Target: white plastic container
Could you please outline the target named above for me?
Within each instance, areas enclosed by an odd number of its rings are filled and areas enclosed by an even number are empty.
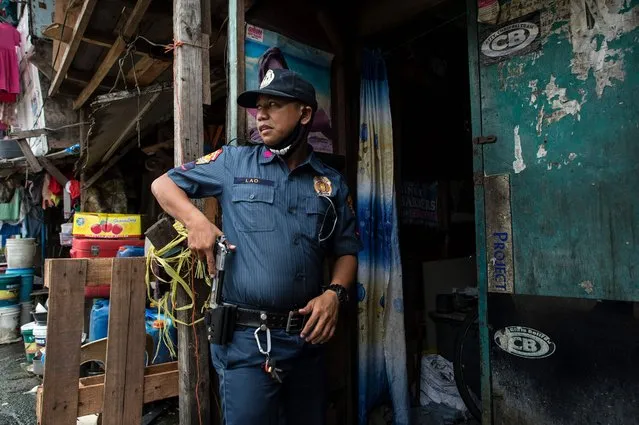
[[[20,238],[16,239],[6,239],[6,251],[7,269],[26,268],[32,268],[34,265],[34,259],[36,252],[35,238]]]
[[[20,339],[19,328],[19,321],[21,309],[19,304],[14,306],[2,307],[0,309],[0,344],[14,342]]]
[[[47,326],[45,325],[40,325],[36,324],[33,329],[33,334],[35,338],[35,342],[38,348],[38,349],[46,346],[46,342]]]

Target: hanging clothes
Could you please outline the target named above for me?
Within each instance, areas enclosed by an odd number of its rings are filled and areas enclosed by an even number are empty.
[[[410,420],[410,404],[407,374],[401,259],[399,250],[397,208],[395,199],[392,125],[388,84],[384,59],[379,52],[364,52],[360,98],[360,138],[357,183],[357,212],[363,248],[359,255],[358,275],[359,381],[359,425],[367,425],[371,410],[388,399],[392,400],[394,425],[408,425]]]
[[[16,47],[20,45],[20,34],[16,28],[5,22],[0,22],[0,93],[12,94],[16,95],[20,93],[20,83],[19,64],[17,54]]]

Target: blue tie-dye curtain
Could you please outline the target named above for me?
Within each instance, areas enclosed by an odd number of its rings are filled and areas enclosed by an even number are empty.
[[[363,57],[360,99],[360,136],[357,184],[357,208],[360,232],[363,248],[359,256],[358,281],[359,304],[358,309],[359,333],[359,425],[367,425],[369,414],[373,408],[389,399],[393,405],[395,425],[409,424],[409,408],[403,304],[402,274],[398,236],[398,225],[394,183],[393,138],[388,82],[384,60],[379,52],[365,51]]]

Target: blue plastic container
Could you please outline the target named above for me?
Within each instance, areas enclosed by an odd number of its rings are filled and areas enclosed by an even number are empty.
[[[12,269],[7,269],[5,274],[10,275],[21,276],[21,284],[20,291],[19,302],[26,302],[30,301],[30,298],[33,287],[34,275],[34,268],[16,268]]]
[[[89,341],[95,341],[101,339],[106,338],[108,334],[109,301],[108,299],[95,299],[91,310],[89,330]]]
[[[15,275],[0,274],[0,307],[8,307],[18,305],[20,296],[21,284],[20,277]]]
[[[117,258],[140,257],[144,257],[144,247],[131,246],[127,245],[128,246],[123,246],[118,249],[116,256]]]
[[[152,337],[154,342],[154,349],[148,364],[157,364],[169,362],[176,360],[175,358],[171,358],[166,342],[159,344],[160,336],[160,332],[164,332],[163,327],[168,329],[169,337],[173,344],[175,352],[177,353],[177,330],[171,319],[163,315],[158,315],[157,310],[153,309],[146,309],[145,319],[146,327],[146,333]]]

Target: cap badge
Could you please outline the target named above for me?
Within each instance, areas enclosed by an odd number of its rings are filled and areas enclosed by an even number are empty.
[[[330,180],[325,176],[315,176],[314,179],[314,188],[319,196],[331,196],[332,192],[332,184]]]
[[[269,69],[267,72],[260,85],[260,89],[262,89],[266,87],[271,84],[272,81],[274,80],[275,76],[273,71]]]

